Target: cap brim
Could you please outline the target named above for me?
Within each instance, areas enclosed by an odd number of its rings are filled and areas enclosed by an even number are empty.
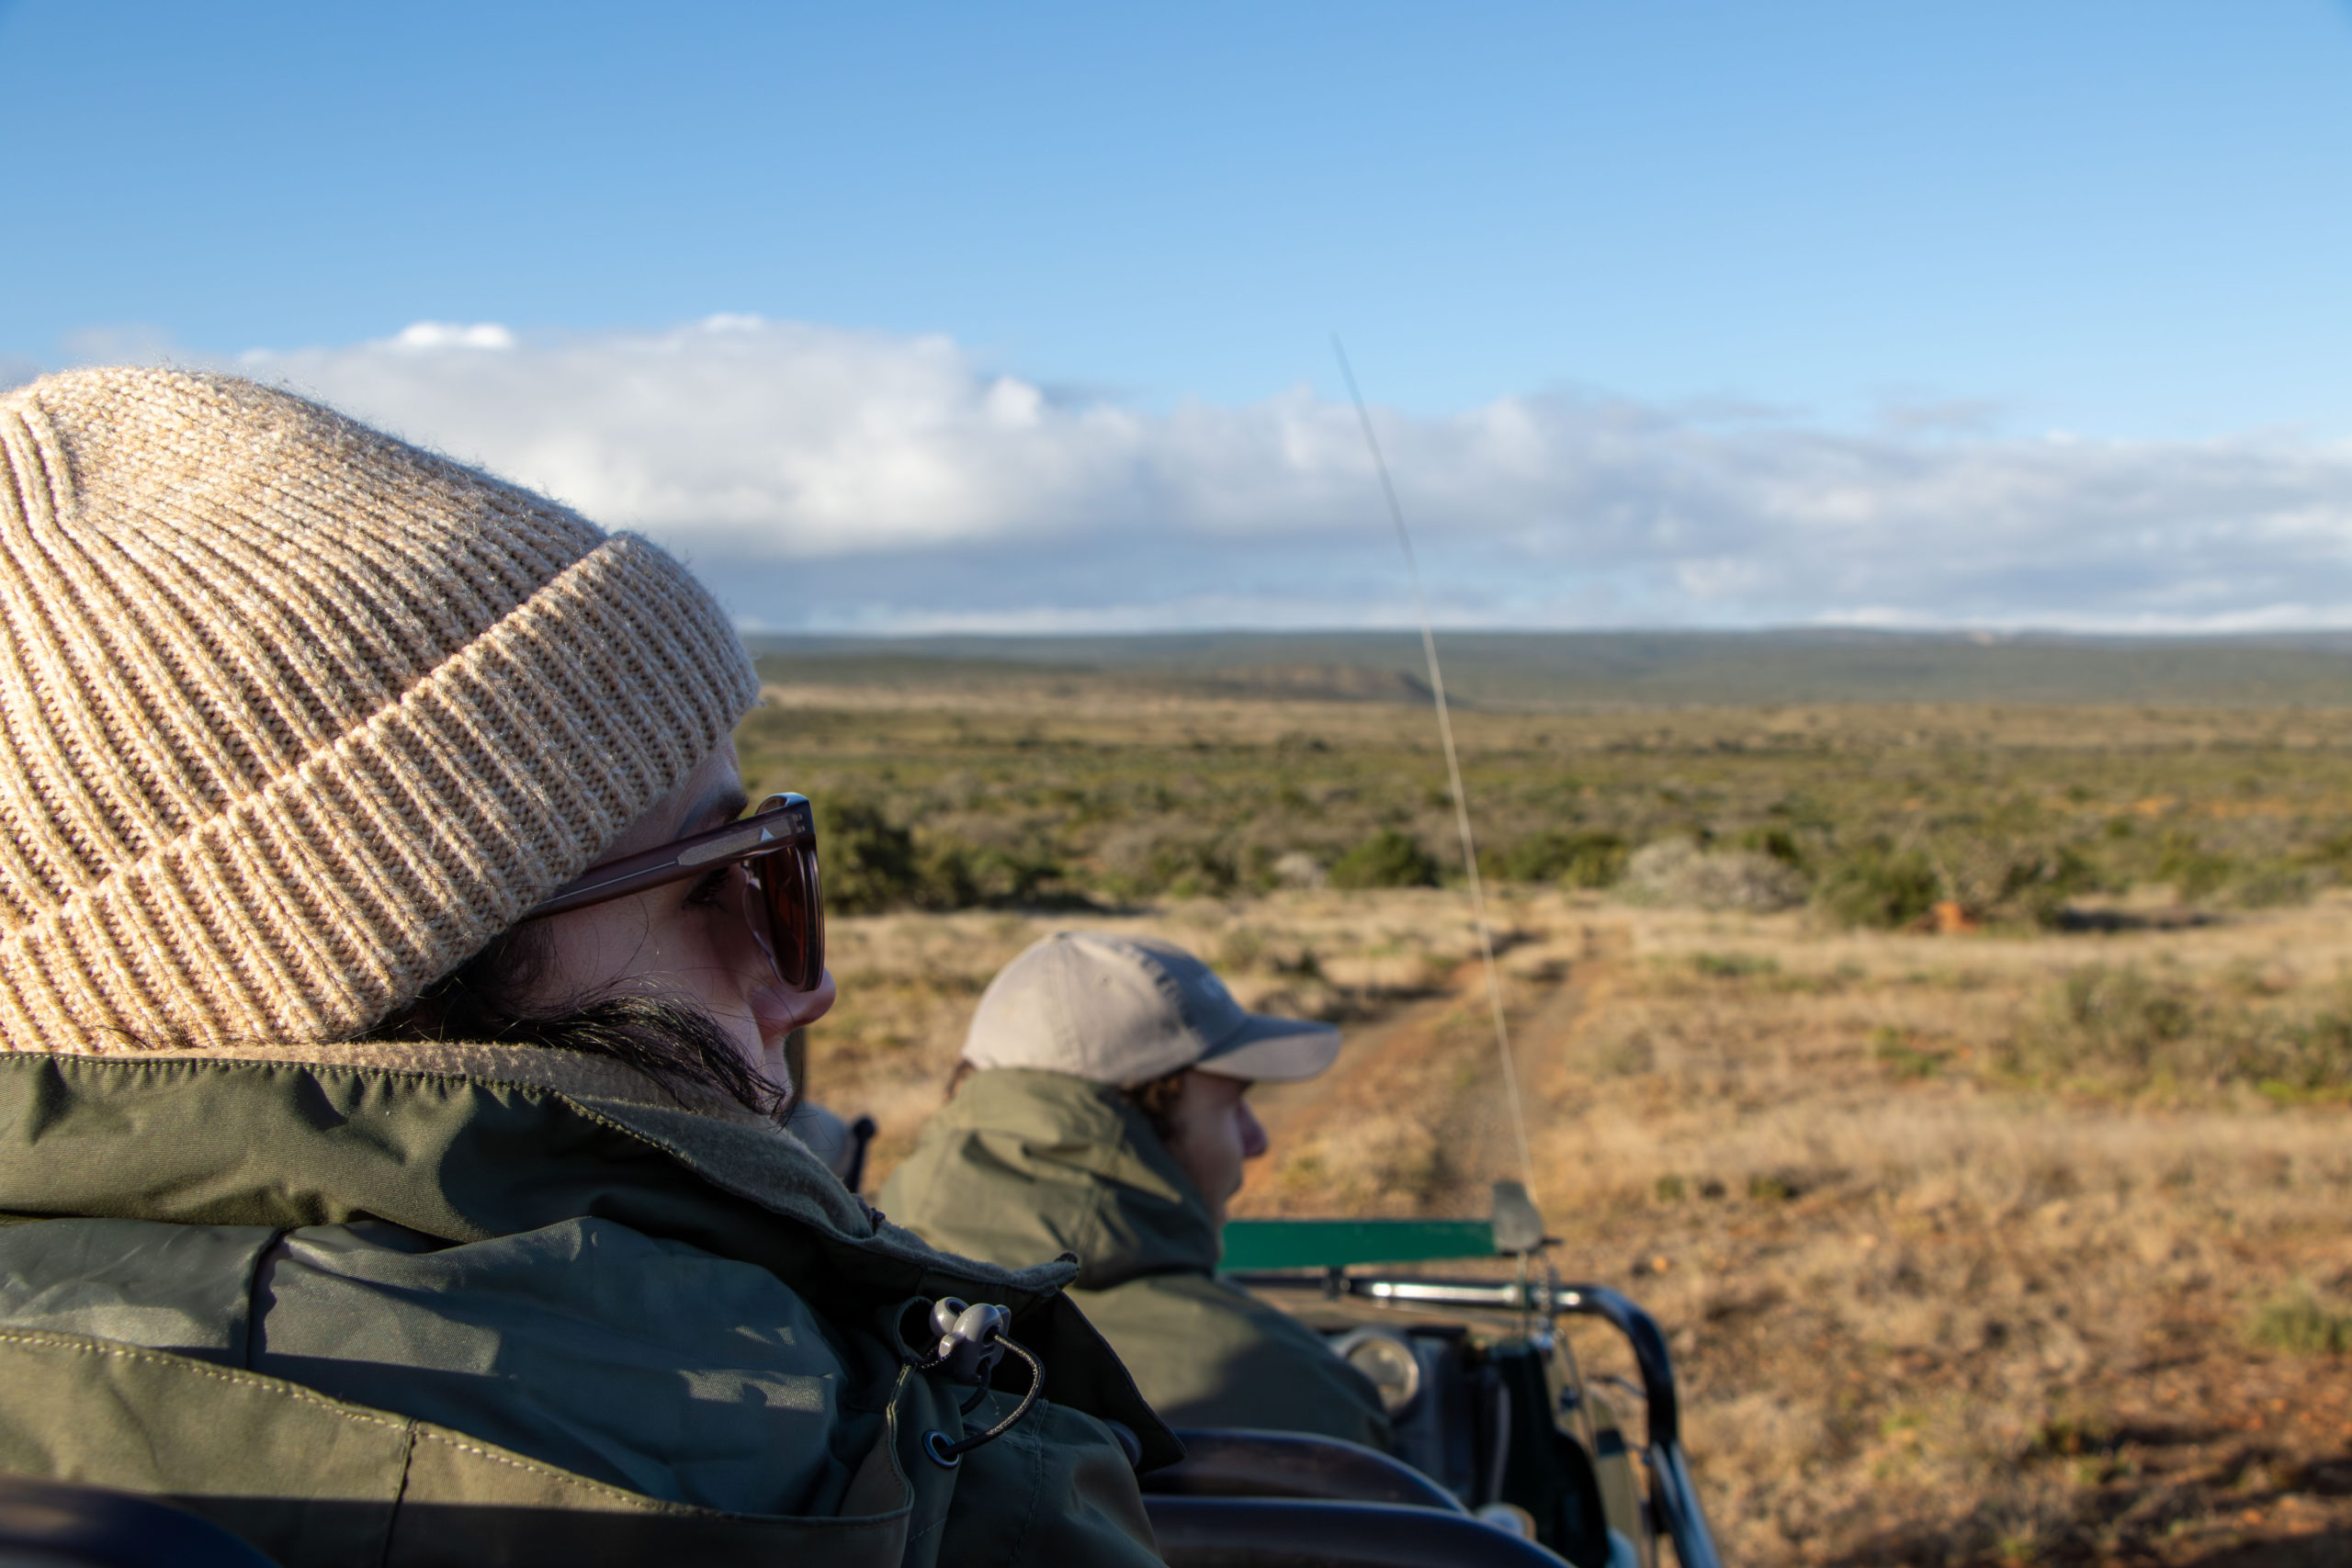
[[[1194,1069],[1220,1076],[1259,1081],[1295,1081],[1313,1077],[1329,1068],[1340,1049],[1341,1034],[1338,1028],[1317,1022],[1253,1013],[1247,1015],[1243,1024],[1192,1065]]]

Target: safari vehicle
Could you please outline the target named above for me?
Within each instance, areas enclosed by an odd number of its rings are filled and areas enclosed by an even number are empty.
[[[1680,1442],[1676,1377],[1665,1339],[1652,1318],[1624,1293],[1599,1285],[1564,1283],[1545,1255],[1553,1243],[1521,1185],[1502,1181],[1489,1220],[1231,1220],[1225,1229],[1225,1277],[1311,1323],[1377,1387],[1394,1426],[1398,1461],[1329,1439],[1258,1432],[1186,1432],[1187,1461],[1142,1479],[1162,1549],[1171,1564],[1402,1563],[1565,1561],[1588,1568],[1663,1568],[1662,1541],[1681,1568],[1715,1568],[1719,1561]],[[1577,1362],[1562,1322],[1578,1316],[1600,1318],[1625,1338],[1639,1384],[1608,1380],[1644,1404],[1640,1446],[1631,1443],[1610,1399]],[[1314,1540],[1283,1541],[1283,1515],[1235,1501],[1272,1497],[1383,1505],[1377,1513],[1318,1512]],[[1419,1542],[1399,1506],[1474,1518],[1481,1528]],[[1454,1270],[1475,1260],[1507,1263],[1509,1275]],[[1449,1265],[1445,1274],[1396,1272],[1400,1265]]]

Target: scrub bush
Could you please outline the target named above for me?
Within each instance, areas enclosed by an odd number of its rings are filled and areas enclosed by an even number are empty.
[[[1768,854],[1746,850],[1707,851],[1690,839],[1678,837],[1646,845],[1629,858],[1623,885],[1623,895],[1631,901],[1668,907],[1766,911],[1790,908],[1804,901],[1804,879],[1793,867]]]
[[[1938,844],[1935,865],[1943,896],[1956,900],[1972,919],[2018,922],[2047,928],[2060,925],[2071,899],[2103,887],[2098,869],[2075,843],[1973,838],[1965,834],[1946,833]]]
[[[2004,1046],[2002,1066],[2019,1076],[2131,1089],[2165,1085],[2201,1088],[2243,1084],[2288,1100],[2335,1095],[2352,1089],[2352,1015],[2328,1009],[2306,1013],[2228,1000],[2180,976],[2151,976],[2134,965],[2089,964],[2070,972],[2053,987],[2041,1018],[2030,1023]]]
[[[1111,889],[1121,897],[1221,897],[1232,892],[1244,882],[1243,870],[1224,836],[1203,833],[1191,826],[1154,820],[1118,831],[1105,840],[1102,854]]]
[[[1916,849],[1896,849],[1882,840],[1871,841],[1834,863],[1815,890],[1815,902],[1830,918],[1841,925],[1893,929],[1911,924],[1928,915],[1941,891],[1940,878],[1924,853]]]
[[[1144,891],[1181,897],[1223,896],[1234,890],[1241,879],[1234,857],[1218,842],[1196,839],[1172,839],[1160,841],[1148,861],[1142,881]]]
[[[1611,886],[1623,877],[1631,851],[1623,838],[1611,832],[1545,830],[1517,841],[1502,856],[1497,870],[1503,878],[1532,883],[1552,883],[1572,887],[1599,888]]]
[[[1737,848],[1764,854],[1790,865],[1802,868],[1806,861],[1793,832],[1782,826],[1767,825],[1749,829],[1739,834],[1736,841]]]
[[[876,913],[897,908],[926,907],[930,882],[910,830],[891,821],[878,806],[858,797],[827,794],[813,801],[826,908],[842,914]]]
[[[2352,1353],[2352,1309],[2322,1299],[2305,1288],[2271,1300],[2256,1311],[2246,1326],[2246,1337],[2253,1345],[2296,1354],[2338,1356]]]
[[[1050,858],[992,847],[944,844],[935,847],[928,860],[923,908],[946,909],[978,906],[1079,908],[1094,907],[1091,899],[1067,886],[1064,868]]]
[[[1343,889],[1355,889],[1437,886],[1439,867],[1435,858],[1413,837],[1394,829],[1384,829],[1340,857],[1329,869],[1329,886]]]
[[[1059,864],[1047,857],[918,833],[892,820],[879,806],[855,796],[829,794],[815,800],[826,909],[847,916],[908,909],[944,911],[984,906],[1057,906],[1087,902],[1063,888],[1064,872]]]
[[[2154,870],[2156,880],[2170,883],[2182,901],[2194,901],[2208,898],[2236,878],[2239,868],[2229,855],[2211,852],[2188,832],[2177,829],[2164,835]]]

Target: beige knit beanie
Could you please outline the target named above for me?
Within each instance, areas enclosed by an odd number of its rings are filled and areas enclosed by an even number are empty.
[[[284,393],[232,378],[122,368],[60,374],[0,398],[0,1048],[81,1053],[324,1042],[365,1028],[452,968],[594,856],[709,754],[756,694],[741,643],[705,591],[660,549]]]

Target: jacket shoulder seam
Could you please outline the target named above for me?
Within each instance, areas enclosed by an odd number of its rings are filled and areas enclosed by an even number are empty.
[[[144,1363],[237,1386],[248,1387],[307,1404],[352,1421],[401,1431],[412,1423],[377,1416],[320,1395],[293,1383],[256,1374],[244,1374],[186,1358],[102,1341],[87,1337],[31,1335],[19,1332],[0,1332],[0,1344],[14,1344]]]
[[[470,1440],[447,1429],[422,1422],[414,1424],[416,1441],[434,1443],[531,1474],[563,1481],[602,1497],[611,1498],[636,1513],[671,1517],[765,1523],[783,1518],[794,1524],[870,1529],[888,1515],[867,1518],[805,1518],[795,1516],[774,1516],[706,1507],[648,1496],[523,1456],[514,1455]]]
[[[418,1438],[532,1474],[568,1482],[628,1505],[639,1512],[705,1517],[722,1515],[720,1511],[672,1503],[617,1488],[564,1470],[498,1450],[429,1424],[418,1423],[415,1430]]]

